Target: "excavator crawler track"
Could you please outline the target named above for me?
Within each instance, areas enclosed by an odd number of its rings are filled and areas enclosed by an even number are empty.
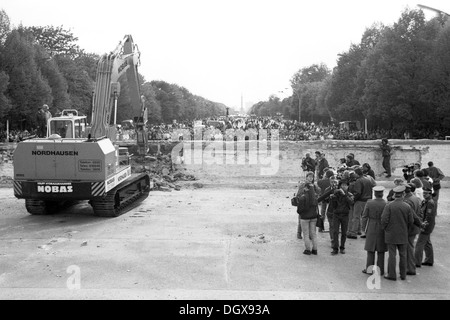
[[[108,192],[104,197],[89,201],[94,210],[94,215],[102,217],[117,217],[126,212],[131,206],[134,203],[140,199],[148,195],[150,188],[150,177],[146,174],[138,174],[140,175],[133,176],[127,181]]]

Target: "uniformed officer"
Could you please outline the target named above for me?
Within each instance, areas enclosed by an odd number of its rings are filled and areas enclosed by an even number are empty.
[[[396,271],[396,256],[398,251],[400,260],[399,264],[400,276],[401,280],[405,280],[407,271],[407,257],[408,235],[408,231],[413,222],[413,210],[408,204],[403,201],[403,197],[405,190],[405,186],[397,186],[394,190],[395,199],[386,205],[381,216],[381,225],[385,232],[385,241],[388,247],[389,256],[388,261],[388,275],[384,277],[389,280],[397,280]]]
[[[423,265],[429,266],[433,266],[434,262],[434,256],[433,247],[431,241],[431,233],[433,232],[435,225],[436,213],[436,209],[434,201],[432,198],[432,189],[424,189],[424,200],[421,206],[421,211],[423,215],[423,222],[419,236],[416,245],[415,249],[415,253],[416,267],[420,267]],[[426,258],[424,262],[422,262],[424,250],[425,252]]]
[[[367,251],[366,268],[361,272],[366,273],[373,273],[372,269],[375,264],[375,252],[377,252],[377,262],[376,264],[379,269],[380,275],[384,275],[385,256],[385,252],[387,252],[387,246],[385,242],[385,233],[381,226],[381,216],[387,203],[383,198],[385,187],[381,186],[375,186],[374,189],[375,199],[368,200],[364,209],[362,216],[362,229],[365,230],[366,237],[365,248],[363,248]]]

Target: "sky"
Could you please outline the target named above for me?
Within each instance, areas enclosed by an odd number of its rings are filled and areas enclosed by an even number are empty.
[[[8,15],[13,26],[61,26],[70,31],[79,39],[77,44],[87,52],[101,54],[113,51],[124,36],[130,34],[141,52],[141,64],[138,69],[146,81],[161,80],[184,87],[194,94],[239,110],[242,102],[245,109],[260,101],[265,101],[273,94],[283,98],[291,95],[290,80],[297,71],[310,65],[324,63],[330,69],[335,68],[338,54],[348,51],[350,45],[359,43],[365,30],[378,22],[388,25],[394,24],[406,8],[416,9],[419,3],[450,13],[450,2],[441,0],[340,0],[184,0],[129,0],[125,1],[85,0],[70,1],[62,0],[1,0],[0,6]],[[433,11],[425,10],[427,20],[435,15]]]

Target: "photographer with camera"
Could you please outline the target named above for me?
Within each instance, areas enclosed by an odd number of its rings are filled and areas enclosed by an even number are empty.
[[[419,163],[412,163],[404,166],[404,169],[402,169],[403,173],[403,176],[406,182],[409,183],[414,177],[414,172],[421,169],[421,164]]]
[[[431,241],[431,234],[433,231],[435,226],[436,210],[435,204],[432,198],[432,190],[428,188],[423,190],[424,200],[421,206],[421,212],[423,216],[423,221],[418,239],[416,244],[415,251],[415,255],[416,267],[419,268],[423,265],[428,266],[433,266],[434,262],[434,256],[433,247]],[[424,251],[426,256],[424,262],[422,262]]]
[[[332,175],[330,175],[329,180],[329,186],[324,189],[318,199],[318,202],[327,203],[328,203],[325,214],[327,218],[329,225],[330,242],[333,244],[334,237],[333,239],[334,232],[333,217],[333,211],[329,204],[330,199],[334,192],[338,187],[338,185],[339,181]],[[327,171],[327,173],[330,172],[332,173],[332,171]]]
[[[354,200],[353,194],[348,191],[349,187],[349,184],[347,180],[340,180],[337,187],[330,196],[329,210],[328,211],[332,213],[332,217],[331,224],[334,228],[330,228],[330,234],[332,231],[332,245],[333,251],[330,253],[333,255],[337,255],[339,250],[341,254],[345,254],[345,245],[347,237],[347,230],[348,226],[350,209],[353,204]],[[339,229],[341,229],[341,240],[339,245]]]

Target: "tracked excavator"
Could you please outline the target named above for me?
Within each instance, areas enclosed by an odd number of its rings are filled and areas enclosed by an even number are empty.
[[[114,51],[101,57],[98,62],[95,88],[92,103],[91,123],[87,124],[87,116],[79,115],[76,109],[64,110],[59,117],[50,118],[47,124],[47,136],[19,142],[14,153],[14,196],[20,199],[25,199],[25,207],[31,215],[41,215],[52,214],[76,202],[88,200],[92,207],[95,215],[105,217],[117,217],[126,211],[132,203],[149,194],[150,186],[150,178],[146,173],[136,174],[132,173],[129,153],[127,148],[120,147],[116,140],[116,128],[117,100],[120,94],[119,78],[126,74],[132,108],[134,116],[139,155],[145,154],[147,147],[146,123],[148,118],[146,107],[140,94],[137,68],[140,62],[140,53],[131,36],[127,35]],[[110,122],[113,113],[114,121]]]

